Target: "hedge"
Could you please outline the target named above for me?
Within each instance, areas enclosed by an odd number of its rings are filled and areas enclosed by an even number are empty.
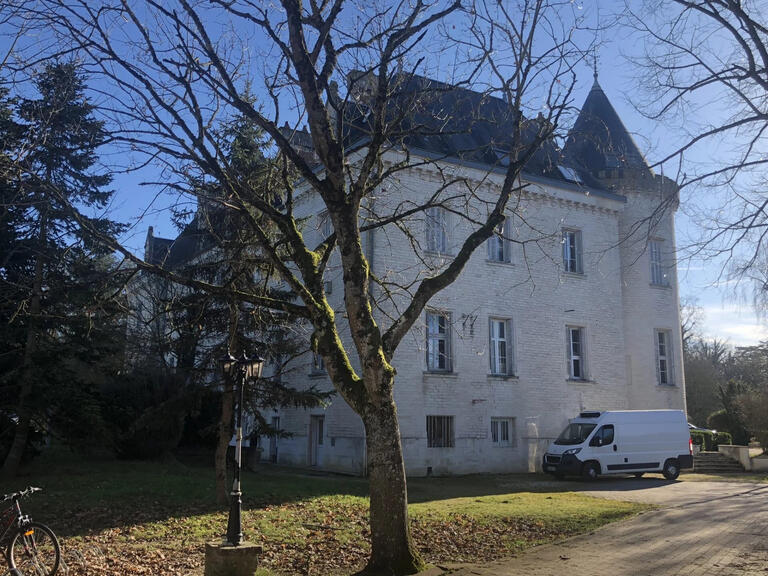
[[[726,432],[720,432],[714,433],[708,430],[690,430],[690,435],[694,445],[700,446],[703,451],[716,451],[719,445],[722,444],[727,445],[732,443],[732,437],[730,433]]]

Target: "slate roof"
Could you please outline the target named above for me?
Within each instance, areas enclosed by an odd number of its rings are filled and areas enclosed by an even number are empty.
[[[209,232],[199,227],[196,216],[184,229],[176,239],[163,238],[154,236],[150,226],[148,233],[145,248],[145,259],[152,264],[159,265],[168,269],[174,269],[188,264],[194,258],[202,252],[215,244],[214,238]]]
[[[169,250],[174,241],[173,240],[154,236],[153,233],[153,228],[151,225],[148,229],[147,236],[145,242],[145,254],[144,259],[151,264],[158,265],[162,263],[166,259]]]
[[[568,137],[564,150],[566,157],[596,174],[600,171],[608,171],[620,169],[630,169],[651,172],[648,164],[599,84],[595,73],[595,80],[577,119]]]
[[[390,99],[389,121],[395,128],[391,144],[404,146],[412,150],[427,151],[433,157],[444,157],[477,164],[504,167],[508,162],[507,155],[511,147],[512,121],[507,104],[501,99],[461,87],[454,86],[416,75],[401,75],[392,83],[396,86]],[[526,174],[562,181],[576,182],[595,188],[603,188],[593,176],[593,170],[584,166],[576,159],[570,158],[551,139],[543,143],[523,169]],[[347,133],[344,138],[348,143],[363,142],[369,138],[371,124],[369,111],[363,99],[357,106],[349,106],[347,112]],[[523,120],[523,147],[536,136],[543,118]],[[561,170],[560,166],[573,169],[578,176],[576,181],[573,172]]]
[[[395,127],[390,144],[400,145],[435,159],[457,160],[465,164],[504,169],[508,162],[507,154],[511,146],[512,120],[506,103],[498,98],[415,75],[401,75],[395,79],[396,87],[390,99],[388,121]],[[527,179],[540,181],[555,180],[569,187],[586,187],[612,197],[616,197],[597,177],[600,172],[625,168],[651,171],[644,158],[599,84],[596,78],[563,150],[559,148],[554,140],[545,141],[525,166],[524,173]],[[198,225],[196,216],[175,240],[152,236],[152,228],[148,231],[146,253],[150,262],[172,268],[184,265],[216,243],[210,233]],[[371,125],[369,110],[363,99],[347,106],[344,139],[350,147],[364,145],[369,138]],[[312,148],[311,136],[305,130],[292,130],[286,126],[281,129],[298,148]],[[523,146],[534,138],[543,119],[523,119]]]

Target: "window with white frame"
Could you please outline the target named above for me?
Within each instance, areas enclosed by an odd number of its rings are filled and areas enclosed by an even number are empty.
[[[515,446],[516,442],[515,419],[513,418],[491,418],[491,441],[494,446]]]
[[[432,207],[427,209],[425,213],[426,235],[426,251],[443,254],[447,253],[447,214],[446,210],[440,207]]]
[[[670,344],[671,340],[671,332],[667,330],[655,330],[655,345],[656,357],[657,379],[659,385],[674,385],[673,376],[672,351]]]
[[[435,415],[426,415],[427,444],[429,448],[454,447],[455,443],[454,436],[453,416]]]
[[[493,375],[510,375],[514,374],[514,362],[512,328],[510,319],[489,318],[489,343],[490,373]]]
[[[509,263],[511,260],[511,244],[509,239],[510,233],[510,228],[509,219],[505,218],[503,222],[498,225],[494,233],[487,242],[488,246],[488,260],[498,262]]]
[[[661,286],[668,286],[669,282],[666,268],[664,262],[663,250],[664,246],[663,240],[654,239],[649,242],[649,254],[651,273],[651,284]]]
[[[452,369],[451,352],[451,337],[450,314],[442,312],[432,311],[427,311],[426,316],[426,352],[427,370],[437,372],[450,372]]]
[[[584,330],[582,327],[574,326],[567,326],[566,330],[567,340],[568,364],[568,374],[570,379],[582,380],[586,379],[585,364],[585,353]]]
[[[580,230],[564,229],[562,238],[563,250],[563,265],[566,272],[578,274],[583,274],[582,243],[582,235]]]

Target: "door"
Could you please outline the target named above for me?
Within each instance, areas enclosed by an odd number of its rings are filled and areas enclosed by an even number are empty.
[[[615,473],[621,470],[623,461],[620,449],[613,424],[607,424],[599,427],[591,439],[589,444],[592,453],[601,465],[602,473]]]
[[[324,440],[324,416],[320,415],[312,415],[310,423],[310,466],[322,466],[322,456]]]
[[[277,463],[278,453],[278,435],[277,431],[279,430],[280,422],[280,418],[274,415],[271,419],[271,427],[274,432],[270,435],[269,446],[269,460],[273,463]]]

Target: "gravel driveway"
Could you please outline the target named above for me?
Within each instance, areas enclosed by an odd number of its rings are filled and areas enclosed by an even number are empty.
[[[663,507],[628,520],[608,525],[592,533],[572,538],[558,544],[537,547],[512,559],[485,565],[448,566],[451,575],[472,576],[654,576],[695,575],[710,576],[753,575],[768,576],[768,484],[725,482],[668,482],[649,477],[640,479],[600,479],[592,484],[569,482],[563,486],[565,490],[574,490],[600,497],[656,504]]]

